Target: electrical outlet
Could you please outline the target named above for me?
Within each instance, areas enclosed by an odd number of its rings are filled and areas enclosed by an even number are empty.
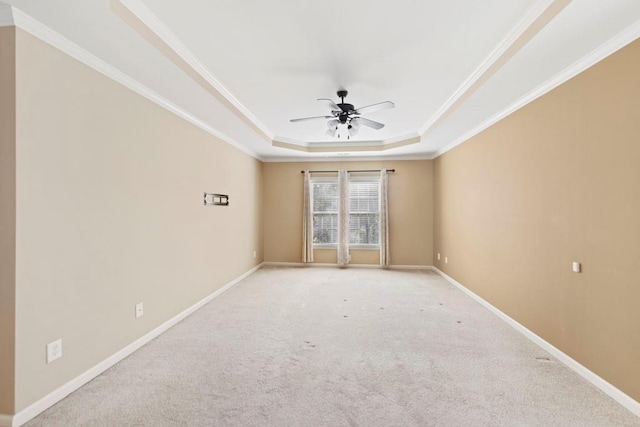
[[[445,257],[445,264],[448,264],[448,257]]]
[[[253,258],[255,259],[257,255],[256,251],[254,249],[253,254]]]
[[[135,305],[135,317],[138,318],[143,316],[144,312],[143,304],[142,302]]]
[[[437,260],[440,260],[441,258],[441,257],[440,253],[437,253]]]
[[[53,361],[62,357],[62,339],[57,340],[47,344],[46,349],[47,353],[46,354],[46,363],[50,363]]]

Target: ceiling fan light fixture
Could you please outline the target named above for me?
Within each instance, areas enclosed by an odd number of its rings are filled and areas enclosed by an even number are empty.
[[[335,128],[333,129],[337,129],[337,128],[340,123],[341,122],[337,119],[332,119],[327,122],[327,127],[330,129]]]
[[[332,138],[334,138],[336,135],[337,131],[337,127],[334,127],[327,129],[326,134]]]
[[[358,133],[359,127],[354,126],[350,124],[348,127],[348,132],[350,137],[353,137]]]

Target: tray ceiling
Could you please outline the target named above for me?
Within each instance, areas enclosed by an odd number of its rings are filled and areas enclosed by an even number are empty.
[[[212,0],[112,0],[107,2],[17,1],[10,1],[16,24],[67,51],[72,44],[87,54],[105,65],[141,86],[137,90],[207,130],[265,160],[322,159],[336,155],[428,158],[454,145],[638,37],[640,33],[640,2],[633,0],[542,0],[432,1],[400,0],[392,2],[351,1],[303,2],[290,0],[275,2]],[[397,108],[364,115],[387,125],[381,131],[364,128],[350,141],[339,141],[326,136],[324,121],[289,123],[291,118],[328,114],[329,109],[316,98],[335,98],[336,90],[350,90],[346,102],[361,106],[388,100],[395,102]]]

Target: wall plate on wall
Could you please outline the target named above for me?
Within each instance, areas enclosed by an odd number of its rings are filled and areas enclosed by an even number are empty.
[[[229,196],[224,194],[212,193],[208,193],[204,192],[204,206],[229,206]]]
[[[46,345],[46,362],[49,363],[62,357],[62,340],[58,339]]]

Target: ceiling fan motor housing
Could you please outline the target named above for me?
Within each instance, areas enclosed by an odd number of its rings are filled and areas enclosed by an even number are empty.
[[[344,102],[344,98],[348,95],[348,90],[337,90],[337,96],[341,99],[342,103],[337,103],[337,106],[343,111],[338,117],[341,123],[346,124],[349,118],[349,114],[353,112],[356,108],[351,104]]]
[[[337,104],[343,109],[343,113],[341,113],[338,117],[338,118],[342,124],[345,124],[350,118],[349,110],[347,110],[345,111],[344,105],[350,106],[353,107],[349,104]]]

